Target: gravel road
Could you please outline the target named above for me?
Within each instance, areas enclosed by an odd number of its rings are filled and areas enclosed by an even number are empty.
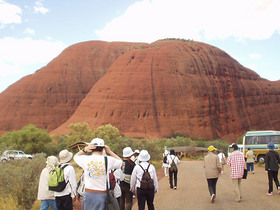
[[[229,210],[234,209],[243,210],[255,209],[253,210],[264,209],[280,209],[280,196],[274,186],[274,192],[272,196],[268,196],[265,194],[268,189],[268,181],[267,176],[264,172],[264,168],[258,167],[255,166],[255,174],[248,174],[247,180],[242,180],[241,186],[242,194],[242,201],[239,203],[235,203],[234,198],[233,185],[230,176],[229,166],[225,166],[224,174],[218,179],[217,186],[217,195],[215,203],[210,203],[210,195],[208,189],[203,165],[203,161],[182,161],[179,166],[178,179],[178,186],[177,190],[170,190],[168,177],[161,178],[159,182],[159,192],[156,194],[154,203],[157,210],[203,210],[215,209],[216,210]],[[133,206],[133,210],[138,209],[137,201]]]

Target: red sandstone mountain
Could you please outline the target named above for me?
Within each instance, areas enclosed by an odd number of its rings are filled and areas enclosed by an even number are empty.
[[[148,45],[139,43],[123,43],[113,42],[111,43],[99,41],[90,41],[77,44],[67,48],[56,58],[47,65],[31,75],[25,77],[12,85],[0,94],[0,134],[9,131],[18,130],[31,123],[50,131],[56,128],[68,119],[74,113],[76,109],[95,83],[103,76],[111,65],[119,56],[135,47]]]
[[[280,129],[280,82],[271,82],[261,78],[254,72],[242,66],[227,54],[219,49],[203,43],[188,41],[172,41],[160,41],[150,44],[89,42],[78,44],[67,49],[47,66],[34,74],[19,81],[5,91],[0,96],[0,119],[4,119],[0,125],[2,132],[17,129],[25,124],[33,123],[54,133],[67,133],[69,123],[86,122],[93,128],[109,123],[119,128],[122,133],[131,136],[154,137],[162,137],[175,133],[181,133],[189,137],[209,139],[223,138],[232,141],[231,137],[239,136],[247,130],[256,129]],[[9,99],[9,105],[2,102],[4,98]],[[90,55],[95,52],[95,56]],[[29,93],[32,88],[33,92]]]

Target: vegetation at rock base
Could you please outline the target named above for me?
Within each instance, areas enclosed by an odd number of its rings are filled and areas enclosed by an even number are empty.
[[[208,141],[200,139],[193,139],[187,138],[182,135],[174,133],[171,138],[161,139],[135,138],[123,136],[117,128],[109,124],[98,127],[94,129],[90,129],[89,125],[85,123],[70,124],[70,130],[67,134],[59,136],[55,135],[51,136],[45,130],[40,129],[33,125],[29,125],[18,131],[10,132],[3,134],[0,138],[0,150],[1,154],[6,149],[18,149],[31,154],[35,154],[32,160],[28,159],[24,159],[8,161],[0,164],[0,209],[30,209],[36,205],[38,207],[37,195],[39,179],[41,171],[45,166],[46,157],[50,155],[58,156],[60,151],[77,142],[89,142],[96,137],[103,138],[106,144],[117,154],[121,157],[123,148],[129,146],[134,150],[136,149],[140,150],[144,149],[148,150],[151,156],[151,161],[157,168],[161,167],[162,154],[165,146],[169,148],[182,146],[199,147],[207,147],[212,145],[219,149],[223,149],[226,154],[229,144],[222,140]],[[73,162],[78,180],[81,169]],[[202,154],[197,158],[194,154],[188,157],[202,159]],[[70,150],[75,154],[78,150]]]
[[[19,208],[14,209],[31,209],[31,208],[37,197],[38,186],[40,174],[42,170],[45,166],[46,158],[45,159],[46,154],[35,154],[32,160],[24,158],[24,159],[9,161],[4,163],[0,163],[1,170],[0,171],[0,202],[0,209],[10,209],[8,208],[1,208],[7,205],[12,205]]]

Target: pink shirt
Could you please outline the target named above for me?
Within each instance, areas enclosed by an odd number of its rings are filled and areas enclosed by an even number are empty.
[[[243,177],[244,171],[245,160],[243,155],[242,153],[238,151],[234,151],[228,158],[227,164],[230,165],[231,169],[231,179],[239,179]]]

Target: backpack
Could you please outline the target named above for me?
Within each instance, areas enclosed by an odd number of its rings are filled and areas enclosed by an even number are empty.
[[[50,172],[50,175],[48,181],[48,186],[50,191],[61,192],[64,190],[68,182],[66,184],[64,177],[64,168],[68,166],[68,164],[61,167],[61,165],[60,165]]]
[[[163,163],[167,163],[167,155],[165,155],[163,161]]]
[[[147,169],[144,169],[139,163],[139,165],[143,170],[144,172],[142,178],[140,182],[140,188],[143,189],[154,189],[154,182],[150,175],[150,173],[148,171],[150,164],[148,165]]]
[[[85,182],[84,175],[84,171],[83,171],[80,177],[79,181],[77,185],[76,192],[78,196],[79,197],[83,196],[85,191]]]
[[[111,190],[115,190],[114,189],[116,185],[116,179],[114,173],[114,172],[116,169],[115,170],[111,170],[110,174],[109,172],[110,187]]]
[[[176,157],[175,156],[173,160],[171,157],[171,161],[172,159],[170,170],[173,172],[177,171],[177,166],[174,160],[175,160]]]

